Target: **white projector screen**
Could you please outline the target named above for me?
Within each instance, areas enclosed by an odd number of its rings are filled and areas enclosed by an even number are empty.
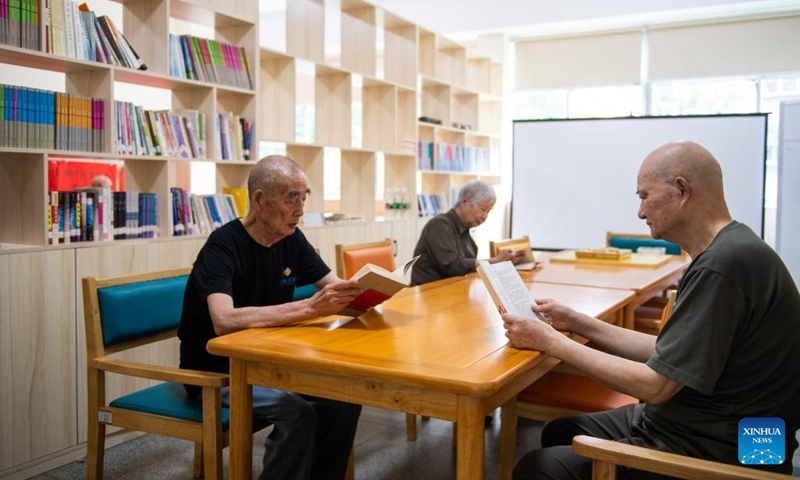
[[[733,218],[746,224],[763,237],[764,179],[766,147],[766,114],[727,115],[671,117],[628,117],[624,118],[524,121],[514,121],[513,134],[513,167],[511,225],[511,237],[528,235],[535,249],[571,249],[604,246],[606,231],[649,234],[649,228],[638,217],[639,200],[636,194],[636,178],[641,161],[655,148],[670,141],[691,140],[703,145],[716,157],[722,166],[726,200]]]

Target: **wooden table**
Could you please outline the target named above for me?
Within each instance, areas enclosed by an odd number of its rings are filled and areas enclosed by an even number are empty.
[[[607,289],[621,289],[633,291],[636,295],[635,300],[624,310],[622,326],[633,330],[634,322],[634,309],[643,304],[664,290],[678,282],[691,262],[690,257],[676,255],[664,264],[654,268],[630,267],[623,266],[552,262],[548,262],[548,252],[535,255],[541,266],[535,270],[519,272],[525,282],[538,282],[596,287]],[[558,297],[552,297],[559,301]]]
[[[245,330],[211,340],[207,348],[211,353],[231,357],[231,405],[230,478],[250,480],[252,473],[252,385],[260,385],[355,403],[449,420],[457,423],[457,478],[462,479],[482,478],[484,470],[484,416],[502,405],[500,478],[509,478],[513,467],[517,421],[515,403],[517,394],[557,364],[558,360],[535,351],[518,350],[508,346],[501,319],[481,281],[475,275],[405,290],[382,305],[358,318],[324,317],[289,327]],[[608,315],[620,310],[634,299],[632,292],[531,282],[532,295],[556,297],[579,311],[595,316]]]

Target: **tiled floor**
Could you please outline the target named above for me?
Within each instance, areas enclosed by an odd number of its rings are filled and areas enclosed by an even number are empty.
[[[434,419],[423,421],[418,418],[418,438],[416,442],[406,442],[404,414],[366,407],[362,413],[356,437],[356,480],[434,480],[455,478],[454,450],[452,446],[452,423]],[[192,479],[191,471],[193,448],[189,442],[150,435],[107,449],[105,463],[105,478],[111,480],[155,480]],[[486,446],[485,479],[492,480],[498,479],[499,412],[495,412],[493,424],[486,427]],[[518,428],[516,458],[539,446],[540,423],[521,419]],[[83,462],[76,462],[33,478],[40,480],[59,479],[85,479],[85,468]],[[255,434],[253,460],[255,478],[260,471],[263,443],[268,430]],[[227,478],[228,461],[226,448],[224,456],[225,477]],[[800,448],[794,457],[794,465],[800,465]]]
[[[416,442],[407,442],[405,430],[405,414],[366,407],[362,413],[357,433],[355,451],[357,480],[431,480],[455,478],[455,451],[452,446],[452,423],[434,419],[423,421],[418,418],[418,438]],[[192,479],[191,471],[193,448],[189,442],[151,435],[147,435],[107,450],[105,461],[105,478],[112,480],[129,480]],[[495,412],[495,422],[486,427],[486,444],[485,479],[498,479],[499,412]],[[538,446],[541,423],[520,419],[518,430],[517,457]],[[85,465],[81,462],[75,462],[33,478],[40,479],[85,479]],[[260,470],[264,437],[268,431],[261,431],[254,438],[253,462],[255,477]],[[226,448],[224,459],[225,475],[227,479],[228,462]]]

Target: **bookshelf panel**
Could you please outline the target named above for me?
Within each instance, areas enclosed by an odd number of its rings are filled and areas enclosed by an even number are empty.
[[[492,71],[492,61],[488,58],[472,58],[467,60],[466,67],[466,87],[472,90],[489,93],[491,91]]]
[[[446,39],[439,37],[439,47],[436,57],[436,77],[441,80],[459,87],[463,87],[466,82],[466,48]]]
[[[437,55],[436,48],[436,35],[426,30],[419,29],[419,73],[426,76],[435,77],[437,73],[436,60]]]
[[[319,212],[321,213],[325,211],[324,202],[324,150],[322,147],[293,145],[287,145],[286,152],[288,156],[296,161],[306,174],[311,192],[307,199],[305,206],[305,212]]]
[[[259,138],[275,141],[291,142],[295,140],[296,108],[296,69],[295,60],[291,57],[262,49],[260,59],[260,70],[259,103],[263,106],[259,110],[258,128],[259,127]]]
[[[503,95],[503,67],[502,63],[498,62],[493,62],[492,67],[491,81],[491,85],[489,91],[492,95],[501,96]]]
[[[502,102],[499,100],[481,100],[479,107],[479,116],[478,129],[482,132],[500,136],[502,128]]]
[[[460,128],[465,125],[468,130],[472,130],[479,129],[478,118],[478,114],[479,98],[477,94],[459,94],[453,96],[453,100],[452,117],[453,127]]]
[[[442,121],[442,125],[450,126],[451,122],[451,118],[450,114],[451,108],[451,90],[449,86],[436,83],[424,83],[422,87],[421,96],[421,115]]]
[[[417,120],[416,109],[416,91],[399,88],[397,94],[397,120],[398,142],[397,147],[402,152],[414,154],[416,150]]]
[[[362,91],[362,102],[363,148],[379,150],[397,150],[397,114],[396,87],[376,82],[372,84],[364,84]]]
[[[341,64],[343,68],[368,76],[374,77],[376,73],[376,60],[377,56],[376,45],[376,8],[372,6],[357,0],[343,0],[341,10]]]
[[[227,187],[248,189],[247,180],[255,162],[229,162],[227,163],[217,163],[216,168],[216,193],[221,193],[222,189]]]
[[[324,63],[324,0],[287,0],[286,11],[286,30],[287,34],[286,45],[287,53],[293,56],[319,63]]]
[[[0,423],[3,427],[0,433],[0,472],[76,445],[77,420],[76,363],[76,293],[74,280],[75,249],[0,254],[0,328],[4,345],[0,350],[0,375],[3,379],[5,395],[0,396]]]
[[[384,11],[384,75],[387,80],[416,90],[416,73],[418,69],[418,47],[417,43],[418,29],[415,25]]]
[[[47,175],[45,154],[37,153],[25,153],[10,150],[0,152],[0,204],[8,206],[0,217],[0,243],[37,246],[47,245],[46,225],[47,221],[45,196]]]
[[[349,148],[351,144],[351,117],[352,89],[351,75],[341,71],[318,66],[316,70],[315,93],[315,123],[316,127],[315,142],[319,144],[345,148]]]
[[[123,34],[139,57],[147,65],[148,71],[164,75],[169,75],[169,47],[168,43],[169,9],[167,0],[139,0],[135,2],[127,2],[123,4],[123,22],[121,27]]]
[[[363,216],[365,221],[370,222],[375,221],[375,207],[376,187],[375,183],[376,173],[376,161],[375,154],[370,152],[347,150],[341,150],[341,177],[343,181],[341,195],[340,210],[348,214]],[[353,187],[345,188],[344,182]]]
[[[94,71],[107,72],[114,68],[106,64],[59,56],[55,56],[34,51],[6,45],[0,45],[0,63],[35,69],[67,74],[88,71]]]

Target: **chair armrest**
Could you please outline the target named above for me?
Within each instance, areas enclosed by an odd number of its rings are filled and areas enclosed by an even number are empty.
[[[598,461],[608,465],[617,465],[686,479],[709,480],[751,480],[757,475],[759,479],[772,480],[793,478],[786,475],[711,461],[670,453],[655,450],[614,441],[580,435],[573,438],[573,451],[579,455],[593,459],[593,473],[597,470],[603,470],[608,473],[607,469],[598,468]],[[616,478],[612,476],[602,478]]]
[[[229,382],[228,375],[219,373],[152,365],[115,359],[99,358],[92,361],[92,367],[108,372],[162,381],[174,382],[205,387],[219,388],[228,386]]]

